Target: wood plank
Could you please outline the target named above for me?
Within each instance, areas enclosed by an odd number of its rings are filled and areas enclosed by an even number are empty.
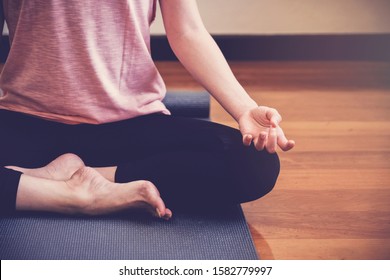
[[[361,120],[359,121],[336,121],[332,122],[324,121],[300,121],[296,122],[290,121],[286,121],[282,122],[283,126],[287,129],[292,133],[298,133],[304,136],[329,136],[330,131],[332,136],[367,136],[367,134],[373,134],[381,136],[390,136],[390,121],[365,121]]]
[[[332,205],[328,205],[328,211],[319,210],[307,211],[289,211],[284,208],[277,212],[272,212],[262,211],[253,207],[248,207],[244,206],[246,219],[251,228],[261,233],[261,236],[266,239],[270,238],[275,239],[283,238],[298,239],[325,239],[363,239],[390,238],[390,211],[377,211],[373,210],[367,211],[363,209],[362,211],[338,211],[334,209]],[[278,204],[275,208],[282,205]]]
[[[261,213],[276,212],[286,212],[290,213],[301,212],[313,212],[324,211],[322,212],[335,211],[379,211],[390,212],[390,189],[358,189],[351,191],[351,189],[329,190],[320,190],[313,187],[313,190],[302,190],[280,189],[276,186],[274,190],[256,202],[246,204],[244,209],[248,212],[257,212]]]
[[[360,168],[367,169],[390,169],[390,152],[385,151],[381,152],[376,151],[372,152],[361,151],[357,152],[352,151],[322,152],[297,152],[293,150],[286,153],[279,153],[282,169],[356,169]]]
[[[255,239],[256,248],[263,248],[257,252],[261,257],[261,259],[268,260],[276,259],[277,260],[390,260],[390,239],[265,239]]]
[[[338,190],[340,189],[353,191],[361,189],[365,190],[375,188],[375,190],[381,189],[382,190],[388,190],[390,185],[390,170],[386,169],[365,169],[361,168],[357,169],[288,169],[284,168],[281,172],[278,179],[276,187],[279,190]]]
[[[331,89],[350,88],[389,88],[390,64],[387,62],[380,63],[372,62],[336,62],[338,61],[327,62],[323,61],[319,62],[311,62],[283,61],[281,62],[234,62],[230,64],[237,78],[246,86],[255,85],[263,88],[282,89],[294,89],[326,87]]]
[[[234,73],[240,82],[246,87],[256,86],[260,89],[269,89],[276,90],[295,89],[299,90],[304,89],[323,88],[334,89],[389,88],[390,63],[386,62],[339,62],[335,61],[327,62],[323,61],[319,62],[308,62],[286,61],[276,62],[269,61],[265,62],[231,62],[229,63]],[[166,82],[168,87],[200,87],[183,67],[178,62],[157,62],[156,65]]]
[[[264,105],[277,108],[286,121],[332,121],[336,122],[355,121],[373,122],[380,121],[390,121],[390,90],[363,90],[350,92],[322,90],[314,91],[302,90],[298,92],[288,91],[276,92],[278,91],[260,91],[254,88],[253,92],[249,91],[254,100],[260,105]],[[219,105],[212,103],[212,110],[214,110],[213,118],[223,118],[227,115]]]
[[[301,134],[293,133],[287,128],[283,126],[286,136],[290,138],[295,140],[296,144],[295,151],[298,152],[316,152],[314,151],[323,152],[352,152],[356,151],[373,152],[390,152],[390,145],[389,136],[383,136],[377,135],[368,141],[364,141],[370,136],[366,136],[368,135],[354,137],[348,136],[335,136],[329,131],[329,135],[325,136],[318,136],[314,135],[302,136]]]

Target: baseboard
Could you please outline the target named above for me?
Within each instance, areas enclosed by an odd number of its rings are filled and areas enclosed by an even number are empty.
[[[241,60],[245,61],[254,60],[353,60],[390,61],[390,34],[353,34],[351,35],[271,35],[263,36],[231,35],[227,36],[217,35],[213,36],[215,40],[228,60]],[[152,36],[151,40],[152,50],[152,55],[155,60],[177,60],[169,45],[166,36]],[[7,36],[4,36],[1,41],[0,56],[1,61],[5,62],[9,49],[9,41]]]
[[[370,34],[368,35],[280,35],[258,36],[223,36],[217,35],[213,37],[228,60],[244,60],[242,61],[254,60],[354,60],[390,61],[390,34]],[[152,55],[155,60],[177,60],[171,49],[165,36],[152,36]]]

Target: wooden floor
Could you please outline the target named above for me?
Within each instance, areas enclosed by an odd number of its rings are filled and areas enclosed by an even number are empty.
[[[277,108],[284,118],[283,127],[289,138],[296,140],[297,145],[294,150],[286,153],[280,152],[281,166],[281,174],[273,192],[257,201],[243,205],[246,217],[257,249],[262,259],[390,259],[390,63],[370,62],[252,62],[250,63],[231,63],[233,71],[250,94],[258,103]],[[202,89],[197,83],[193,81],[180,65],[174,62],[159,62],[158,66],[167,84],[168,89]],[[213,121],[236,127],[236,124],[213,99],[211,109],[211,116]]]

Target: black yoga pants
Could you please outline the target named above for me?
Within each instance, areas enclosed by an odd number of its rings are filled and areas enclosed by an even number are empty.
[[[150,180],[158,189],[167,206],[173,209],[182,208],[216,207],[252,201],[259,198],[271,191],[275,184],[280,168],[278,156],[265,151],[257,151],[253,145],[247,147],[242,144],[242,136],[238,130],[208,121],[157,114],[146,115],[123,121],[97,125],[88,124],[70,125],[49,121],[18,113],[0,110],[0,130],[1,134],[0,157],[0,212],[15,210],[16,194],[20,173],[2,167],[8,165],[32,168],[42,167],[62,154],[69,153],[77,154],[89,167],[118,166],[115,176],[115,181],[121,183],[139,180]]]

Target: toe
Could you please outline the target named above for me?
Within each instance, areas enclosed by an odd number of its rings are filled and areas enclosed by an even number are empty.
[[[166,207],[165,215],[161,217],[164,218],[162,219],[168,220],[172,218],[172,214],[173,215],[171,210],[167,208]]]
[[[171,219],[172,217],[172,211],[166,207],[164,212],[161,212],[157,207],[155,213],[153,213],[154,215],[155,216],[162,219],[167,220]]]
[[[172,216],[172,211],[166,207],[164,202],[160,196],[160,194],[157,188],[154,184],[149,181],[143,181],[142,180],[139,194],[141,195],[143,201],[150,205],[153,210],[152,212],[153,216],[164,219],[169,220]]]

